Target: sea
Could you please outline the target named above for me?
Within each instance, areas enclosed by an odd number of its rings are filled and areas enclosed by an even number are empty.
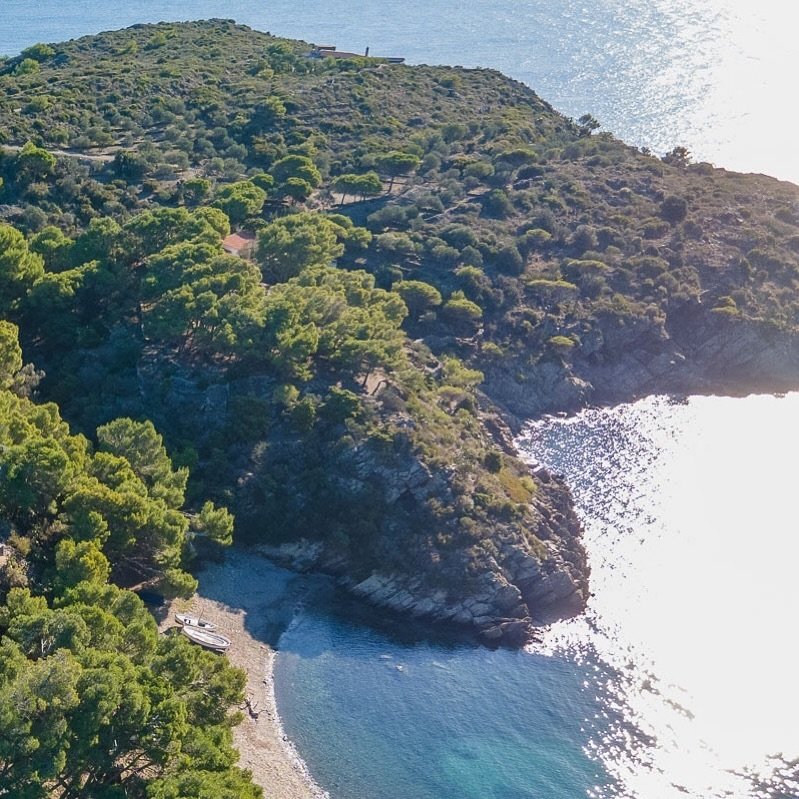
[[[585,615],[544,630],[541,641],[521,651],[475,648],[396,619],[376,617],[329,587],[311,590],[280,638],[275,687],[286,731],[331,799],[795,799],[799,796],[799,671],[796,492],[799,393],[783,396],[650,398],[631,404],[531,422],[517,442],[525,457],[563,474],[573,488],[592,568],[592,595]],[[280,35],[422,62],[495,68],[522,80],[569,117],[591,112],[614,135],[659,153],[685,145],[699,161],[799,182],[795,89],[799,12],[797,0],[372,0],[277,0],[185,0],[180,5],[153,0],[0,0],[0,53],[12,55],[37,41],[56,41],[144,21],[225,17]]]
[[[590,112],[606,129],[630,143],[660,153],[685,145],[698,160],[745,172],[760,172],[799,183],[799,150],[795,143],[799,109],[794,101],[798,51],[799,3],[794,0],[299,0],[184,0],[180,3],[147,0],[0,0],[0,54],[13,55],[37,41],[53,42],[141,22],[217,17],[230,18],[264,31],[358,52],[405,57],[407,62],[492,67],[526,83],[563,113],[575,118]]]
[[[586,614],[544,630],[542,640],[521,651],[480,649],[457,642],[433,641],[396,619],[375,623],[347,599],[310,602],[282,636],[277,685],[285,726],[319,782],[337,799],[620,799],[794,799],[799,796],[799,717],[797,622],[799,611],[795,452],[799,452],[799,393],[785,396],[650,398],[613,408],[588,410],[570,419],[548,418],[530,425],[517,442],[523,455],[564,475],[573,489],[592,566],[592,594]]]

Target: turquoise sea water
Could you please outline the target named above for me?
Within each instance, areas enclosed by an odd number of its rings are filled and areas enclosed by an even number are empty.
[[[496,68],[525,82],[570,117],[590,112],[610,131],[632,143],[663,153],[676,145],[687,146],[697,157],[736,170],[762,172],[799,183],[799,151],[794,142],[799,112],[793,102],[799,6],[794,0],[493,0],[434,0],[372,0],[364,3],[353,0],[186,0],[178,4],[155,0],[0,0],[0,53],[12,54],[37,41],[56,41],[131,24],[165,19],[232,18],[261,30],[360,51],[370,45],[372,53],[405,56],[412,63],[443,63]]]
[[[794,453],[799,451],[799,393],[785,397],[695,398],[679,403],[658,397],[612,409],[588,411],[571,420],[548,420],[531,428],[520,443],[525,453],[565,474],[574,488],[593,569],[592,598],[585,616],[547,629],[543,642],[521,652],[484,650],[419,640],[399,621],[365,626],[342,599],[332,615],[311,603],[283,636],[277,674],[278,697],[287,728],[320,783],[337,799],[388,797],[392,799],[564,799],[633,797],[637,799],[793,799],[799,795],[799,743],[796,621],[799,611],[795,574],[799,545],[796,534]]]
[[[598,675],[590,665],[579,666],[563,658],[508,651],[489,652],[460,645],[442,646],[360,626],[345,615],[335,620],[308,610],[295,627],[283,636],[277,676],[278,695],[286,729],[308,761],[315,778],[337,799],[390,796],[394,799],[443,799],[454,795],[466,799],[517,799],[543,797],[558,799],[586,796],[592,786],[607,780],[602,767],[585,756],[592,717],[606,713],[596,693]]]

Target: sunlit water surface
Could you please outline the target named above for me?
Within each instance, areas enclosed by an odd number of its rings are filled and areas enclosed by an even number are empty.
[[[659,397],[609,410],[587,411],[571,421],[549,421],[533,427],[522,443],[524,450],[567,475],[586,526],[586,545],[591,555],[593,596],[586,616],[554,627],[545,639],[552,652],[593,652],[620,671],[615,691],[629,721],[652,737],[652,746],[611,752],[599,741],[595,754],[637,796],[668,796],[666,780],[696,796],[742,795],[735,773],[748,766],[767,774],[770,755],[799,756],[799,691],[796,686],[799,603],[795,566],[798,556],[795,454],[799,445],[799,394],[785,397],[755,396],[743,399],[698,396],[680,404]],[[793,783],[789,795],[799,795],[799,784]],[[642,768],[642,755],[651,762]]]
[[[351,0],[186,0],[178,4],[157,0],[36,0],[0,0],[0,53],[12,54],[37,41],[55,41],[145,21],[213,17],[233,18],[258,29],[360,51],[370,45],[372,54],[403,55],[412,63],[443,63],[496,68],[527,83],[569,117],[591,112],[609,130],[633,144],[664,153],[676,145],[687,146],[697,158],[736,170],[762,172],[799,183],[799,149],[794,145],[799,109],[794,101],[799,9],[797,0],[476,0],[467,4],[457,0],[374,0],[365,4]]]
[[[566,475],[574,490],[592,565],[592,596],[587,614],[548,629],[542,643],[522,652],[484,650],[419,640],[401,624],[386,622],[378,629],[358,622],[346,601],[331,615],[309,605],[282,639],[277,679],[280,704],[288,729],[320,782],[338,799],[372,796],[396,799],[576,799],[580,797],[638,797],[648,799],[799,796],[799,773],[785,764],[799,755],[799,693],[796,689],[799,540],[795,515],[799,395],[739,399],[693,398],[682,404],[658,397],[612,409],[588,411],[571,420],[547,420],[531,428],[520,443],[526,453]]]

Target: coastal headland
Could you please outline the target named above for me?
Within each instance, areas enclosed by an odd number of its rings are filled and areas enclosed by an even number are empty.
[[[1,69],[0,118],[8,147],[2,158],[4,218],[29,236],[35,266],[17,282],[9,312],[19,324],[25,357],[46,373],[39,395],[57,401],[72,424],[88,433],[113,414],[150,419],[192,463],[195,492],[228,498],[240,541],[269,549],[282,564],[334,574],[345,587],[378,606],[475,630],[490,643],[521,644],[537,622],[580,612],[588,594],[588,568],[568,490],[544,469],[532,474],[513,449],[512,436],[529,417],[660,392],[784,390],[799,384],[796,284],[799,271],[799,190],[790,184],[693,163],[684,147],[658,158],[602,133],[593,117],[567,120],[527,87],[490,70],[399,65],[372,58],[317,59],[308,43],[278,39],[223,19],[185,24],[146,25],[26,51]],[[99,75],[94,93],[74,93],[87,74]]]
[[[9,665],[1,679],[33,698],[8,710],[21,735],[40,756],[1,764],[12,789],[51,791],[123,784],[157,799],[233,790],[237,799],[260,796],[232,755],[230,704],[241,700],[246,719],[236,734],[245,766],[303,797],[313,792],[281,740],[269,686],[269,577],[235,548],[226,565],[198,568],[219,559],[234,540],[296,570],[332,574],[343,588],[378,607],[464,631],[490,646],[522,646],[540,624],[581,613],[590,594],[589,569],[571,493],[560,477],[520,460],[512,439],[527,418],[662,392],[782,391],[799,386],[799,187],[763,176],[737,174],[693,161],[685,147],[657,156],[614,139],[590,115],[568,120],[527,87],[492,70],[408,65],[367,57],[315,58],[313,44],[273,37],[223,19],[140,26],[66,42],[36,44],[0,65],[0,530],[7,543],[0,569],[0,628]],[[160,636],[129,588],[189,599],[198,588],[208,607],[238,639],[241,673],[177,636]],[[123,706],[127,693],[107,685],[109,712],[92,711],[97,664],[111,664],[113,679],[137,687],[135,711]],[[60,701],[37,702],[50,679],[27,680],[50,669],[59,675]]]

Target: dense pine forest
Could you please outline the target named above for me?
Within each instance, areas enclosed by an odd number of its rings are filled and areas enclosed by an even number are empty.
[[[244,675],[177,636],[163,636],[133,589],[144,586],[171,598],[193,594],[196,570],[235,541],[325,571],[377,604],[476,630],[488,641],[522,642],[532,621],[580,612],[588,595],[588,571],[568,490],[555,475],[529,469],[515,454],[509,433],[526,417],[659,391],[785,389],[799,384],[799,189],[791,184],[694,163],[684,147],[660,157],[614,140],[591,116],[569,121],[523,86],[492,71],[390,64],[379,59],[319,57],[308,43],[282,40],[224,21],[140,26],[60,44],[39,44],[0,64],[0,514],[0,796],[179,799],[262,796],[236,764],[230,736]]]

